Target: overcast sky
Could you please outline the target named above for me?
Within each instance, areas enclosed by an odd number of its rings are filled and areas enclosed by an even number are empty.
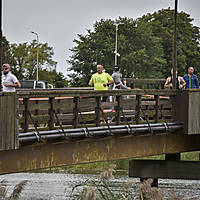
[[[145,14],[154,12],[169,7],[174,8],[174,0],[3,0],[3,33],[11,43],[30,42],[37,37],[29,32],[34,31],[38,33],[40,42],[43,43],[47,42],[51,46],[54,48],[55,55],[54,60],[58,62],[57,70],[63,72],[66,76],[66,70],[68,65],[66,61],[72,53],[68,50],[74,46],[73,39],[77,38],[77,34],[85,34],[87,29],[92,29],[93,24],[100,19],[116,19],[119,17],[130,17],[135,19]],[[178,5],[178,11],[183,11],[189,14],[194,20],[194,24],[200,27],[200,0],[179,0]]]

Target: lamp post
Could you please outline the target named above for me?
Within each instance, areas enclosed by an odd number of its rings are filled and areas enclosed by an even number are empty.
[[[1,11],[0,16],[0,91],[1,91],[2,77],[2,0],[0,0],[0,7]]]
[[[38,66],[39,68],[38,63],[38,53],[39,39],[38,34],[35,32],[31,31],[31,33],[36,35],[37,39],[37,64],[36,68],[37,66],[36,77],[36,81],[38,81]]]
[[[115,67],[117,64],[117,57],[121,55],[117,52],[117,41],[118,37],[117,39],[118,33],[118,24],[117,23],[115,24],[116,28],[115,41],[115,52],[114,50],[115,56]]]
[[[173,78],[172,82],[173,88],[174,89],[176,89],[176,79],[177,63],[177,12],[178,0],[175,0],[175,4],[174,19],[174,33],[173,48],[173,76],[172,74]]]

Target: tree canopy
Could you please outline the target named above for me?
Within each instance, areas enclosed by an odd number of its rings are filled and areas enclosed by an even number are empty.
[[[7,41],[6,37],[3,37],[3,54],[2,59],[3,63],[8,63],[10,64],[12,68],[12,72],[17,76],[19,80],[24,79],[36,79],[36,71],[37,59],[36,61],[37,53],[37,48],[38,46],[38,51],[39,57],[38,62],[39,80],[45,80],[57,87],[66,87],[67,85],[67,81],[63,74],[61,72],[57,73],[56,71],[56,67],[57,63],[53,61],[52,57],[54,54],[53,48],[49,47],[47,43],[44,44],[40,43],[38,45],[36,40],[33,40],[30,44],[26,43],[15,44],[11,44]]]
[[[96,72],[96,63],[103,64],[108,73],[112,73],[114,65],[115,35],[115,24],[118,24],[118,51],[120,55],[118,58],[118,63],[121,67],[121,71],[124,77],[130,77],[133,72],[137,78],[164,78],[168,76],[172,67],[173,38],[174,11],[169,8],[154,13],[145,15],[138,19],[126,18],[119,18],[115,20],[107,19],[102,19],[94,24],[93,30],[87,30],[87,34],[78,34],[78,38],[74,40],[75,46],[71,49],[72,55],[68,61],[71,66],[69,70],[74,72],[70,74],[71,80],[71,84],[75,86],[86,86],[92,74]],[[178,66],[180,74],[182,75],[186,72],[186,68],[191,65],[195,67],[196,72],[200,73],[197,67],[200,56],[199,42],[200,38],[199,28],[192,25],[192,20],[189,15],[183,12],[178,13],[177,37],[178,53]]]
[[[196,73],[200,72],[199,68],[200,52],[199,44],[200,40],[200,36],[199,27],[194,26],[192,23],[193,20],[190,15],[184,12],[179,12],[177,19],[177,67],[181,75],[185,74],[189,66],[194,66]],[[172,66],[173,46],[173,38],[174,16],[174,10],[169,9],[164,9],[159,11],[152,14],[148,14],[138,19],[139,23],[147,22],[151,25],[153,34],[161,39],[164,53],[164,57],[167,63],[168,68],[161,68],[161,73],[166,76]]]

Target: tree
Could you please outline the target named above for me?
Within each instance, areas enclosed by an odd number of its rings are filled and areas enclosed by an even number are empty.
[[[151,26],[144,22],[143,24],[138,26],[136,20],[124,18],[120,18],[116,21],[108,20],[102,20],[94,24],[94,31],[88,30],[86,35],[78,35],[78,39],[74,40],[76,46],[70,50],[74,53],[73,54],[68,62],[72,65],[70,69],[74,71],[70,76],[72,79],[72,85],[86,86],[92,74],[96,72],[96,64],[99,63],[103,64],[105,69],[108,73],[112,73],[114,65],[115,34],[115,23],[119,23],[118,40],[118,51],[121,56],[119,59],[119,63],[121,67],[121,70],[124,76],[130,77],[133,71],[138,78],[154,77],[158,68],[162,65],[165,65],[165,60],[161,57],[163,57],[163,52],[160,39],[152,34]]]
[[[48,82],[53,85],[54,85],[55,88],[63,88],[68,86],[68,82],[67,80],[61,72],[56,72],[56,70],[54,69],[52,70],[44,69],[40,71],[39,70],[40,76],[40,80],[43,80]]]
[[[94,31],[88,30],[86,35],[79,34],[78,39],[74,39],[75,47],[71,49],[72,55],[68,61],[71,66],[69,70],[74,72],[70,74],[72,86],[86,86],[91,76],[96,70],[96,64],[99,63],[103,64],[107,72],[111,74],[114,64],[115,34],[115,23],[119,23],[118,38],[118,51],[121,56],[119,57],[118,62],[122,70],[122,74],[126,77],[130,77],[133,71],[137,78],[164,78],[170,74],[170,70],[172,67],[173,41],[174,11],[169,8],[167,9],[160,10],[152,14],[145,15],[135,20],[126,18],[120,18],[114,21],[109,19],[105,20],[102,19],[94,24]],[[177,33],[178,59],[178,66],[180,74],[182,75],[186,73],[186,68],[191,65],[195,67],[196,72],[200,72],[198,65],[200,58],[200,47],[199,43],[200,39],[200,35],[199,28],[192,25],[192,20],[189,15],[181,11],[178,15]]]
[[[30,44],[26,43],[14,44],[10,44],[4,35],[3,40],[3,63],[8,63],[11,65],[13,73],[17,76],[19,80],[24,79],[35,79],[36,75],[36,67],[37,45],[38,45],[39,59],[39,80],[45,80],[52,84],[56,87],[67,87],[68,83],[68,82],[64,76],[61,72],[56,73],[56,68],[57,62],[53,61],[52,57],[54,54],[53,48],[49,47],[47,43],[43,44],[40,43],[39,46],[36,41],[37,40],[33,40]]]
[[[35,79],[34,75],[36,70],[37,60],[36,62],[37,49],[37,45],[38,45],[39,61],[38,59],[39,70],[41,70],[45,68],[50,69],[55,69],[57,63],[51,59],[54,54],[53,49],[51,46],[50,48],[47,43],[44,44],[37,44],[36,40],[33,40],[29,45],[28,43],[12,44],[11,43],[10,48],[12,63],[12,65],[15,66],[14,71],[18,78],[21,79],[25,78],[26,79]],[[39,77],[40,79],[40,75],[39,73]]]
[[[181,75],[185,74],[188,66],[194,66],[198,73],[200,71],[199,67],[200,53],[200,45],[199,47],[200,36],[199,27],[197,27],[192,24],[193,19],[189,15],[184,12],[179,12],[177,19],[177,66]],[[162,39],[162,45],[164,52],[164,57],[167,63],[167,68],[161,68],[161,72],[164,76],[164,77],[168,76],[169,72],[172,67],[173,45],[173,39],[174,17],[174,11],[169,8],[161,10],[152,14],[148,14],[138,19],[138,24],[145,22],[151,24],[153,34],[158,37]]]
[[[11,63],[12,62],[11,59],[10,44],[8,40],[7,40],[5,36],[3,36],[2,39],[2,50],[3,48],[2,55],[2,64],[7,63]]]

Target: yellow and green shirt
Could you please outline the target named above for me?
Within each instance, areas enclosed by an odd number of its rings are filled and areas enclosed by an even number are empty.
[[[108,83],[108,82],[113,80],[111,76],[107,73],[104,72],[100,74],[97,73],[93,74],[90,81],[92,81],[92,82],[94,85],[94,90],[108,90],[108,89],[107,85],[105,88],[103,85],[104,83]]]

